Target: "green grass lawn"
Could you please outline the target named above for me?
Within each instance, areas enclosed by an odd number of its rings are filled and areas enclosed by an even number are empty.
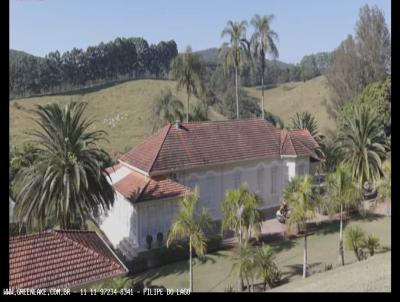
[[[391,292],[391,252],[378,254],[371,257],[364,261],[355,263],[329,271],[311,276],[306,279],[297,280],[293,282],[272,289],[272,292],[331,292],[335,291],[346,292]]]
[[[296,112],[307,111],[313,114],[316,118],[318,122],[320,131],[324,133],[328,130],[334,130],[336,126],[335,120],[328,114],[327,103],[330,96],[330,92],[327,86],[326,78],[324,76],[320,76],[305,82],[293,82],[282,84],[276,87],[265,91],[265,102],[264,100],[265,109],[282,118],[286,125],[290,122],[290,119]],[[261,92],[260,87],[251,87],[247,88],[243,88],[252,96],[261,99]]]
[[[194,291],[213,292],[220,292],[225,290],[229,286],[237,286],[237,280],[231,272],[232,266],[231,258],[233,251],[229,250],[208,254],[204,263],[195,258],[194,271]],[[324,271],[325,265],[331,264],[336,268],[338,261],[338,221],[331,223],[321,224],[318,231],[309,237],[308,244],[308,255],[309,273],[315,273]],[[276,251],[276,262],[283,274],[283,279],[290,282],[301,277],[302,271],[303,249],[303,238],[297,238],[278,242],[272,245]],[[135,281],[151,282],[151,285],[163,286],[167,288],[188,288],[188,260],[175,263],[151,270],[135,276]],[[365,219],[360,219],[352,220],[350,224],[358,224],[368,232],[372,232],[379,236],[382,248],[379,252],[384,252],[390,250],[391,246],[391,235],[390,218],[376,215],[370,215]],[[357,261],[352,251],[345,251],[345,260],[346,264],[352,263]]]

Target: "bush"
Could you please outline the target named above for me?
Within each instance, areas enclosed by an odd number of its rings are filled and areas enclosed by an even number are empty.
[[[158,232],[157,235],[156,239],[158,244],[158,247],[162,247],[163,241],[163,237],[164,237],[162,232]]]
[[[373,256],[375,252],[379,247],[380,245],[379,241],[380,241],[378,237],[372,234],[369,234],[365,240],[364,245],[365,248],[368,249],[370,256]]]
[[[152,234],[151,236],[150,234],[146,236],[147,249],[148,249],[150,250],[152,246],[153,239]]]
[[[364,259],[364,255],[363,248],[365,246],[365,242],[366,236],[365,232],[360,226],[356,225],[355,226],[351,226],[346,229],[345,236],[345,245],[346,249],[351,250],[353,250],[358,261],[360,261]]]

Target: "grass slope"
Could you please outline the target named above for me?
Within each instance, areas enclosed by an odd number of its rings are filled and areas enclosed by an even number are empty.
[[[307,111],[313,114],[316,118],[321,132],[324,132],[335,129],[335,121],[329,116],[326,103],[329,98],[329,90],[326,85],[326,79],[323,75],[305,82],[293,82],[282,84],[274,88],[266,90],[264,100],[266,110],[281,117],[287,126],[290,121],[290,119],[296,112]],[[261,91],[260,87],[250,87],[244,88],[250,95],[261,100]]]
[[[180,100],[186,105],[186,95],[182,92],[177,93],[175,89],[176,85],[174,81],[154,80],[137,80],[114,85],[106,88],[78,93],[28,98],[15,100],[10,102],[10,135],[11,143],[17,146],[21,146],[29,137],[23,132],[32,128],[36,124],[28,117],[32,117],[30,110],[35,108],[35,105],[42,105],[53,102],[64,104],[70,101],[84,101],[88,102],[87,112],[89,116],[95,117],[96,121],[93,127],[97,130],[101,129],[107,131],[109,137],[109,142],[103,142],[101,145],[112,155],[123,152],[136,145],[152,134],[152,107],[155,99],[160,93],[163,88],[170,87]],[[208,116],[214,120],[219,120],[224,117],[212,110]],[[191,101],[192,105],[199,100],[192,96]],[[114,123],[110,122],[111,119],[117,120]]]
[[[391,252],[380,254],[378,254],[364,261],[355,263],[326,272],[317,274],[305,279],[296,281],[273,289],[273,292],[353,292],[391,292]]]
[[[237,286],[238,280],[232,272],[232,260],[233,250],[228,250],[207,254],[205,262],[195,258],[193,269],[194,275],[194,291],[203,292],[222,292],[229,286]],[[338,236],[339,224],[337,220],[333,222],[321,225],[318,231],[308,237],[308,261],[310,274],[317,273],[324,271],[326,265],[331,264],[336,268],[338,264]],[[272,245],[276,252],[276,262],[282,273],[285,280],[291,283],[294,280],[301,279],[302,274],[303,252],[303,238],[298,238],[277,242]],[[188,261],[181,261],[175,263],[156,268],[136,276],[136,280],[150,281],[152,285],[164,286],[167,288],[188,288]],[[365,219],[352,220],[350,224],[358,224],[367,232],[372,232],[378,236],[382,247],[379,252],[384,252],[391,249],[391,219],[386,217],[377,215],[370,215]],[[345,264],[357,262],[353,252],[345,251]]]

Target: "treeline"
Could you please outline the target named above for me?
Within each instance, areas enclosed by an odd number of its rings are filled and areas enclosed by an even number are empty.
[[[319,53],[304,56],[299,64],[291,64],[282,62],[278,60],[266,60],[266,66],[264,74],[265,86],[279,84],[294,81],[306,81],[321,75],[324,74],[333,62],[333,52],[321,52]],[[261,67],[256,65],[252,67],[249,62],[245,62],[244,61],[240,78],[242,85],[249,86],[261,85]],[[218,51],[216,48],[200,52],[196,52],[204,62],[208,69],[213,72],[222,67],[222,63],[216,58]]]
[[[10,73],[9,89],[11,98],[23,97],[40,94],[57,93],[104,84],[114,81],[124,80],[148,77],[153,78],[166,78],[169,72],[170,61],[178,54],[177,46],[174,40],[164,41],[149,45],[144,38],[116,38],[115,40],[107,43],[102,42],[96,46],[90,46],[86,50],[74,48],[61,54],[59,51],[51,52],[43,58],[33,56],[20,52],[10,51]]]

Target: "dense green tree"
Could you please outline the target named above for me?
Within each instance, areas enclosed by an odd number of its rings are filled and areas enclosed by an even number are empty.
[[[355,226],[350,226],[346,228],[345,237],[345,245],[346,249],[351,250],[353,250],[358,261],[359,261],[363,260],[364,256],[363,251],[363,247],[365,243],[366,235],[365,231],[358,225],[353,225]]]
[[[262,117],[264,120],[264,83],[265,63],[266,55],[270,55],[274,59],[279,56],[277,47],[275,43],[278,39],[277,33],[271,29],[271,24],[274,18],[274,15],[267,15],[261,16],[257,14],[251,19],[251,24],[254,28],[254,32],[251,37],[250,41],[253,53],[256,59],[259,59],[261,68],[261,99],[262,103],[261,107]]]
[[[177,81],[177,90],[184,89],[187,95],[186,118],[186,122],[189,122],[189,103],[190,97],[194,92],[203,90],[202,75],[203,70],[201,62],[199,56],[193,54],[190,46],[188,46],[185,53],[177,56],[171,63],[171,72],[172,78]]]
[[[103,131],[90,131],[89,128],[93,122],[84,117],[84,111],[87,103],[77,103],[73,102],[63,106],[54,103],[44,106],[38,106],[36,113],[38,117],[37,124],[39,129],[30,131],[37,158],[32,165],[20,169],[15,178],[16,196],[15,214],[17,219],[26,222],[28,230],[37,227],[42,230],[51,219],[62,228],[67,229],[71,227],[73,222],[78,221],[82,226],[87,218],[92,218],[98,211],[107,210],[111,207],[114,201],[114,190],[107,180],[107,173],[103,168],[104,151],[99,150],[96,146],[98,141],[106,138]]]
[[[193,292],[193,281],[192,258],[192,250],[194,250],[198,256],[202,256],[205,254],[207,245],[205,233],[210,226],[210,218],[204,209],[199,215],[196,211],[196,205],[199,198],[199,192],[198,187],[196,187],[194,193],[187,194],[180,202],[179,206],[178,213],[173,222],[167,239],[167,248],[174,240],[185,239],[189,239],[189,283],[190,291]]]
[[[380,123],[380,120],[376,112],[372,111],[368,106],[364,105],[352,106],[349,116],[345,118],[344,123],[345,127],[340,130],[338,138],[338,147],[343,151],[343,162],[348,163],[351,168],[352,175],[362,185],[365,181],[374,182],[383,174],[382,169],[382,162],[386,157],[387,145],[387,141],[384,134],[383,127]]]
[[[228,35],[229,42],[223,44],[221,51],[222,55],[224,58],[224,64],[225,70],[229,69],[233,65],[235,77],[236,99],[236,116],[239,120],[239,84],[238,82],[241,65],[246,57],[249,57],[249,43],[246,39],[247,22],[245,21],[238,22],[228,21],[226,26],[223,30],[221,34],[221,39]]]

